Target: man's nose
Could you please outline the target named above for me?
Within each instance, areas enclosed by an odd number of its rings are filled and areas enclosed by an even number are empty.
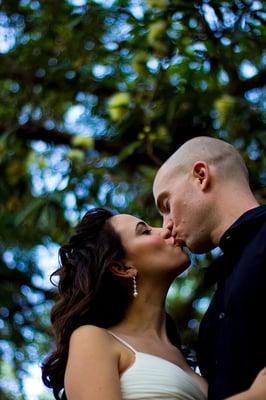
[[[164,217],[163,222],[163,228],[172,230],[174,225],[172,220],[168,217]]]
[[[171,221],[170,219],[169,224],[171,231],[171,235],[174,237],[178,236],[177,235],[177,230],[175,225],[172,219]]]

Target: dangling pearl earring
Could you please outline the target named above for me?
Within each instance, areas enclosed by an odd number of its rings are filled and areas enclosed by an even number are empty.
[[[137,277],[133,276],[133,296],[136,298],[138,295],[136,280],[136,278]]]

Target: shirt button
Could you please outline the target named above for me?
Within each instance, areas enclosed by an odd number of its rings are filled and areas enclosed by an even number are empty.
[[[231,239],[231,235],[227,235],[225,238],[226,240],[230,240]]]
[[[219,319],[223,319],[225,317],[225,313],[223,312],[222,311],[219,315]]]

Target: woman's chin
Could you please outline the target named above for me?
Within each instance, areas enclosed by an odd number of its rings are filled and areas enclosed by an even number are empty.
[[[183,261],[181,265],[181,262],[178,266],[177,272],[177,276],[179,275],[187,269],[188,269],[191,264],[191,261],[189,256],[185,253],[184,254],[184,261],[182,260]]]
[[[178,263],[169,268],[171,279],[174,279],[188,269],[191,264],[191,261],[187,254],[186,256],[185,253],[182,258],[182,261],[179,257]]]

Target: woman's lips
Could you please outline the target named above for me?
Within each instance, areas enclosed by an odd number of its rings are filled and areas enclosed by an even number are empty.
[[[170,245],[174,246],[175,244],[175,238],[172,236],[171,236],[164,241],[169,245]]]
[[[172,245],[174,246],[183,248],[185,246],[185,242],[182,240],[173,236],[172,236],[167,239],[166,240],[167,244]]]

